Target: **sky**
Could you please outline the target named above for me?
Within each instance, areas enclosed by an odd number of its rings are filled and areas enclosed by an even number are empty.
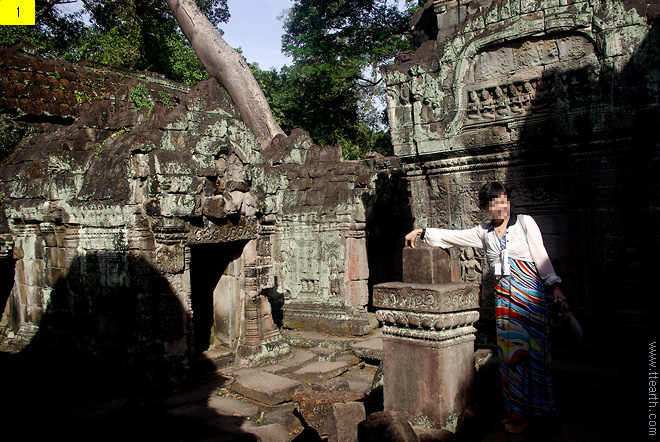
[[[281,53],[281,37],[284,31],[282,22],[276,18],[293,5],[293,0],[227,0],[231,17],[228,23],[221,24],[220,28],[224,31],[223,37],[228,44],[235,48],[241,48],[244,56],[249,63],[258,63],[261,69],[266,70],[272,67],[279,69],[283,66],[292,64],[292,60]]]

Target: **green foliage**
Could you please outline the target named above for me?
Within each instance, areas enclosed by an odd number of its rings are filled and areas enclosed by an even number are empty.
[[[66,57],[75,61],[84,59],[112,66],[131,69],[135,67],[141,56],[139,40],[139,35],[135,29],[128,29],[117,26],[110,29],[106,32],[97,27],[89,30],[83,37],[79,46],[71,48]]]
[[[38,17],[36,26],[0,26],[0,46],[8,46],[22,40],[36,47],[37,54],[50,57],[61,57],[74,62],[89,60],[121,68],[153,71],[164,75],[171,79],[191,86],[209,77],[184,35],[180,31],[178,25],[165,1],[161,0],[85,0],[81,11],[70,14],[63,14],[56,7],[48,9],[51,0],[36,0],[36,10],[46,6],[48,12]],[[195,0],[201,10],[216,27],[230,19],[226,0]],[[89,20],[83,21],[83,13],[89,13]],[[57,0],[55,4],[68,2],[65,0]]]
[[[131,89],[130,93],[130,97],[133,102],[137,107],[136,112],[138,112],[143,108],[148,108],[148,116],[154,108],[154,103],[152,102],[148,88],[142,83],[138,83],[136,86]]]
[[[0,114],[0,159],[5,158],[20,141],[24,135],[25,129],[16,124],[10,116],[5,114]]]
[[[284,19],[283,51],[294,58],[294,65],[277,70],[262,71],[254,64],[251,69],[263,90],[276,118],[285,132],[297,127],[307,130],[317,144],[342,145],[346,159],[362,158],[368,152],[374,150],[389,156],[393,151],[383,115],[385,90],[378,72],[378,66],[391,61],[399,52],[412,48],[409,33],[411,11],[400,11],[394,2],[385,0],[296,0]],[[420,1],[407,1],[408,9],[419,5]]]
[[[160,98],[160,102],[166,107],[171,110],[172,109],[177,105],[177,101],[175,97],[171,94],[163,91],[159,91],[158,94]]]
[[[255,77],[263,90],[270,105],[274,116],[284,131],[288,133],[295,128],[302,128],[308,131],[317,144],[342,145],[345,159],[363,158],[368,151],[376,151],[385,155],[393,155],[389,133],[379,129],[366,118],[361,118],[360,97],[356,90],[349,87],[340,88],[322,71],[310,72],[306,73],[300,66],[285,67],[278,71],[274,68],[264,72],[254,64],[250,66]],[[372,118],[381,122],[383,116],[377,111],[373,112],[378,115]]]
[[[283,50],[297,61],[323,63],[329,64],[342,71],[351,72],[374,62],[381,63],[389,61],[397,52],[411,48],[407,35],[410,25],[410,14],[399,10],[395,2],[384,0],[296,0],[285,20],[286,32],[283,38]]]
[[[186,39],[181,33],[177,32],[169,36],[164,42],[166,48],[160,55],[161,58],[157,65],[161,66],[159,72],[174,80],[185,84],[191,87],[203,80],[210,78],[210,76],[193,50]]]
[[[0,46],[9,46],[22,40],[34,46],[40,55],[56,57],[64,54],[71,45],[75,45],[83,34],[86,26],[82,18],[82,14],[78,12],[65,14],[55,8],[49,7],[52,1],[46,0],[39,0],[35,1],[36,12],[44,8],[45,13],[39,16],[34,26],[0,26]],[[61,0],[57,3],[64,2]]]
[[[112,40],[104,43],[111,49],[115,48],[114,42],[119,43],[121,39],[128,39],[123,44],[127,50],[111,64],[115,66],[139,70],[147,70],[163,74],[171,79],[191,86],[204,79],[210,78],[185,37],[180,31],[178,25],[166,3],[160,0],[87,0],[85,4],[91,15],[96,27],[90,37],[94,37],[94,33],[106,34],[113,33],[117,36]],[[226,0],[196,0],[200,9],[215,26],[227,21],[229,16]],[[91,58],[81,54],[73,59]]]

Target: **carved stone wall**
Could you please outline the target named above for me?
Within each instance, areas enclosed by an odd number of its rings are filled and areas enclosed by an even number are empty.
[[[312,146],[306,133],[295,131],[288,137],[294,148],[281,148],[276,142],[272,151],[263,152],[270,165],[252,169],[255,184],[253,190],[258,196],[265,219],[270,221],[274,273],[277,279],[271,295],[282,303],[282,325],[289,328],[318,330],[335,334],[364,334],[372,330],[375,324],[369,320],[370,289],[380,276],[370,274],[370,268],[375,260],[386,266],[397,260],[396,255],[379,256],[370,260],[369,240],[381,245],[400,247],[400,231],[388,238],[373,226],[382,220],[383,214],[378,212],[381,206],[390,206],[389,219],[401,230],[405,221],[405,189],[400,182],[400,165],[398,159],[375,156],[364,161],[342,162],[340,148]]]
[[[565,283],[565,291],[579,316],[593,333],[586,337],[602,343],[625,340],[652,326],[647,312],[651,302],[649,275],[659,262],[652,252],[660,242],[657,232],[638,227],[657,224],[659,139],[653,125],[659,120],[660,46],[657,2],[521,0],[469,2],[431,1],[413,18],[413,28],[419,47],[414,53],[402,55],[396,64],[382,69],[388,85],[388,112],[396,154],[404,161],[410,187],[413,216],[418,227],[468,228],[487,219],[478,209],[477,192],[484,183],[497,179],[512,188],[513,211],[533,215],[541,227],[552,261]],[[452,272],[463,280],[483,280],[482,318],[493,318],[493,301],[489,274],[479,250],[451,250]],[[493,324],[482,324],[479,329],[492,332]]]

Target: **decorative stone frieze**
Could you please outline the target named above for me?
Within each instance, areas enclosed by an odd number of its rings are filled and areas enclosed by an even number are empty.
[[[378,310],[376,317],[379,321],[389,326],[406,327],[411,329],[430,330],[439,330],[439,331],[472,325],[479,319],[479,313],[475,311],[460,312],[432,315],[434,314],[415,312],[401,312],[393,310]]]
[[[260,228],[257,220],[242,220],[239,224],[235,225],[230,222],[221,225],[205,220],[204,227],[197,229],[194,228],[189,230],[186,240],[186,244],[209,244],[221,242],[243,241],[256,239]]]
[[[431,312],[440,313],[475,309],[479,307],[479,285],[459,282],[436,284],[427,284],[394,282],[380,284],[374,289],[373,300],[374,307],[402,310]]]

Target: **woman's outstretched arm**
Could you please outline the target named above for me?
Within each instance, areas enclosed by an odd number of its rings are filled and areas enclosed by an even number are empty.
[[[483,248],[483,235],[485,231],[481,225],[470,229],[459,230],[431,228],[423,229],[419,228],[413,230],[405,236],[405,246],[415,247],[415,243],[418,237],[427,244],[436,247],[447,248],[455,246],[458,247],[472,247]]]

